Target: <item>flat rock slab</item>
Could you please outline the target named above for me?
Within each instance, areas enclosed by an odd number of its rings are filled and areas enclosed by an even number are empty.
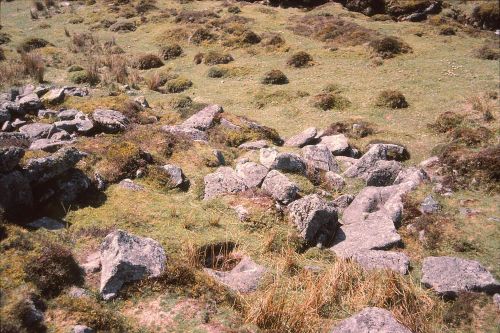
[[[269,170],[264,166],[260,164],[253,162],[247,162],[245,163],[237,164],[236,168],[236,172],[238,176],[242,179],[249,188],[259,187],[266,176]]]
[[[406,254],[399,252],[384,251],[378,250],[365,250],[353,254],[351,258],[355,261],[362,267],[367,270],[378,270],[387,269],[402,274],[407,274],[408,272],[410,262],[408,257]]]
[[[129,122],[128,118],[118,111],[113,110],[101,109],[97,109],[92,113],[92,117],[96,126],[98,127],[98,129],[106,133],[117,133],[125,130]]]
[[[355,164],[350,167],[344,172],[344,176],[349,177],[366,177],[368,174],[374,167],[377,161],[382,160],[401,159],[405,152],[405,148],[401,146],[392,144],[373,144],[370,148]]]
[[[204,199],[210,199],[218,197],[227,194],[235,194],[247,190],[248,188],[244,181],[237,174],[232,168],[228,167],[219,167],[216,172],[209,174],[204,177],[204,183],[205,187],[204,194]]]
[[[242,293],[249,293],[257,290],[260,281],[266,271],[266,267],[256,264],[250,257],[244,257],[232,270],[224,272],[206,268],[205,271],[216,280],[230,288],[231,290]]]
[[[377,213],[371,215],[364,221],[348,225],[342,225],[336,233],[331,249],[338,255],[343,257],[352,255],[363,250],[383,250],[388,249],[400,243],[401,239],[395,228],[392,220],[383,214]]]
[[[268,146],[268,144],[266,140],[259,140],[255,141],[246,142],[238,146],[238,148],[242,149],[251,150],[259,150],[263,148],[267,148]]]
[[[500,283],[496,281],[492,274],[488,271],[477,261],[464,259],[455,257],[444,256],[442,257],[428,257],[424,259],[422,269],[422,282],[426,287],[431,288],[440,295],[444,297],[456,297],[458,293],[463,291],[468,292],[484,292],[490,294],[494,294],[500,292]]]
[[[306,168],[306,162],[302,157],[297,154],[293,153],[282,152],[277,154],[274,160],[271,164],[269,168],[272,169],[301,174],[305,174]]]
[[[283,204],[287,204],[291,202],[296,199],[299,189],[299,188],[295,183],[290,181],[285,175],[276,170],[271,170],[267,175],[262,184],[263,191],[270,195],[273,199]]]
[[[391,312],[381,308],[372,307],[368,307],[354,315],[340,322],[341,323],[332,329],[331,333],[412,333],[409,329],[398,322]]]
[[[194,128],[179,126],[181,125],[176,125],[172,126],[166,125],[161,128],[162,131],[173,134],[173,135],[180,136],[184,137],[190,140],[199,141],[208,141],[208,135],[203,131]]]
[[[285,146],[294,147],[299,147],[299,148],[312,143],[316,140],[317,130],[315,127],[312,127],[308,128],[302,132],[296,135],[291,137],[285,141]]]
[[[184,127],[193,128],[204,131],[208,129],[213,126],[214,121],[217,115],[223,112],[223,108],[218,105],[209,105],[198,112],[183,122],[182,125]]]
[[[23,126],[19,128],[19,132],[24,134],[32,140],[45,138],[49,138],[51,134],[55,133],[57,131],[56,127],[52,124],[40,123],[31,123],[33,124],[28,124]]]
[[[130,179],[124,179],[120,181],[118,185],[123,188],[126,189],[134,191],[143,191],[144,189],[145,188],[141,185],[137,184]]]
[[[48,152],[55,152],[66,145],[73,143],[73,141],[71,140],[66,140],[46,139],[39,139],[32,142],[29,148],[29,150],[40,150]]]

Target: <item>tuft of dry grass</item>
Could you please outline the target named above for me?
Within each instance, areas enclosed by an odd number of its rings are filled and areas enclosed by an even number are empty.
[[[384,90],[378,95],[376,103],[377,106],[393,108],[394,109],[404,108],[408,107],[408,104],[405,97],[400,91],[394,90]]]
[[[386,37],[378,38],[370,42],[369,46],[373,51],[376,55],[384,59],[392,58],[396,55],[413,52],[409,45],[396,37],[388,36]]]
[[[287,65],[298,68],[306,67],[310,65],[312,65],[311,64],[313,60],[312,56],[306,52],[302,51],[301,51],[292,55],[287,61]]]
[[[33,79],[40,83],[42,83],[44,79],[45,69],[45,65],[44,60],[40,54],[32,52],[26,53],[21,54],[21,61],[23,65],[25,74],[30,76]]]

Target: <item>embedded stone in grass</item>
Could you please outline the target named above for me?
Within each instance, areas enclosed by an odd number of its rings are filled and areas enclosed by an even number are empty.
[[[246,142],[238,146],[238,148],[242,149],[253,150],[258,150],[269,147],[268,146],[268,144],[266,140],[259,140],[255,141],[252,141]]]
[[[347,137],[343,134],[336,134],[338,135],[333,135],[321,136],[320,143],[326,146],[334,156],[349,155],[351,149]]]
[[[267,193],[275,200],[283,204],[287,204],[291,202],[296,199],[299,189],[297,185],[289,180],[285,175],[276,170],[271,170],[267,175],[263,182],[262,187],[263,191]]]
[[[412,333],[410,330],[398,322],[391,312],[381,308],[369,307],[342,321],[336,326],[333,329],[330,333],[367,333],[371,332],[400,333]]]
[[[92,117],[97,127],[104,132],[109,133],[116,133],[125,130],[129,122],[128,118],[124,116],[120,111],[101,109],[97,109],[92,113]]]
[[[268,169],[263,165],[252,162],[243,163],[237,164],[236,169],[237,174],[242,178],[246,185],[250,188],[252,188],[260,186],[262,182],[268,173]]]
[[[274,169],[288,172],[292,172],[301,174],[305,174],[306,168],[306,161],[302,157],[297,154],[293,153],[281,152],[283,153],[278,153],[269,167],[269,169]]]
[[[229,271],[221,271],[205,268],[204,270],[217,281],[225,285],[233,291],[243,293],[247,293],[256,291],[263,276],[267,270],[265,267],[256,263],[249,257],[243,257],[239,263],[234,268]]]
[[[329,171],[325,173],[324,180],[325,184],[328,188],[328,189],[336,191],[340,191],[344,188],[346,184],[344,178],[340,175],[332,171]]]
[[[285,146],[294,147],[302,147],[306,145],[311,144],[316,140],[317,130],[315,127],[311,127],[298,134],[289,138],[285,141]]]
[[[43,217],[27,224],[27,226],[31,227],[32,228],[39,229],[41,228],[53,231],[53,230],[57,230],[64,229],[65,225],[57,220],[47,217]]]
[[[282,71],[275,69],[265,73],[265,74],[261,80],[262,85],[263,84],[274,85],[280,85],[289,83],[288,79],[285,74]]]
[[[219,105],[214,104],[206,107],[199,111],[195,114],[183,122],[182,125],[183,127],[187,127],[205,131],[214,125],[215,120],[218,115],[223,112],[223,108]]]
[[[407,102],[405,97],[401,92],[394,90],[384,90],[378,95],[376,103],[377,106],[393,108],[393,109],[400,108],[407,108],[408,106],[408,102]]]
[[[408,272],[410,262],[408,256],[401,252],[397,252],[377,250],[364,250],[355,253],[351,258],[357,262],[362,267],[367,270],[377,270],[386,269],[394,271],[401,274],[407,274]]]
[[[171,126],[167,125],[162,127],[161,126],[161,130],[165,132],[170,133],[176,136],[180,136],[192,140],[204,141],[208,141],[208,135],[203,131],[193,128],[177,125]]]
[[[232,168],[228,167],[219,167],[216,172],[209,174],[204,177],[204,183],[205,187],[204,194],[204,199],[210,199],[218,197],[227,194],[235,194],[247,190],[248,188],[244,181],[237,174]]]
[[[375,165],[368,172],[364,177],[367,186],[385,186],[392,185],[399,173],[403,168],[400,162],[394,161],[379,160],[375,162]]]
[[[292,55],[287,61],[287,65],[298,68],[309,66],[313,60],[312,56],[306,52],[302,51],[301,51]]]

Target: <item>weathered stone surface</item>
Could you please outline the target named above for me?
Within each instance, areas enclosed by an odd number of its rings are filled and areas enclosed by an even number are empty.
[[[171,126],[167,125],[162,127],[161,130],[174,135],[177,135],[185,137],[191,140],[206,141],[208,141],[208,135],[203,131],[193,128],[185,127],[177,125]]]
[[[343,211],[346,208],[351,204],[355,197],[354,195],[349,194],[345,194],[336,198],[332,203],[337,207],[339,211]]]
[[[61,102],[64,100],[65,94],[65,89],[63,88],[54,88],[49,91],[42,96],[41,101],[44,103],[52,104],[56,104]]]
[[[130,179],[123,179],[123,180],[119,182],[119,186],[123,188],[135,191],[140,191],[144,190],[144,187],[141,185],[135,183]]]
[[[316,145],[308,145],[302,148],[302,153],[303,157],[307,164],[319,170],[332,171],[338,172],[339,168],[330,151],[327,146],[322,144]]]
[[[65,109],[67,110],[63,110],[58,113],[57,116],[59,119],[60,120],[72,120],[74,119],[76,115],[80,113],[81,112],[75,109]]]
[[[378,160],[374,165],[363,177],[365,179],[367,186],[385,186],[392,185],[399,173],[403,169],[401,163],[392,160],[388,161],[384,160]]]
[[[288,207],[290,218],[297,228],[300,234],[305,240],[311,244],[322,244],[331,239],[335,233],[339,225],[337,211],[335,205],[323,199],[315,193],[304,197],[291,203]]]
[[[96,332],[92,329],[84,325],[75,325],[72,330],[72,333],[94,333]]]
[[[162,166],[162,169],[166,171],[170,178],[169,181],[171,187],[178,187],[182,185],[183,185],[186,180],[182,170],[180,167],[171,164],[167,164]]]
[[[264,192],[268,193],[274,199],[279,202],[283,204],[287,204],[291,202],[296,199],[299,189],[297,185],[289,180],[285,175],[276,170],[271,170],[267,175],[262,184],[262,188]]]
[[[315,127],[312,127],[308,128],[302,132],[296,135],[291,137],[285,141],[285,146],[294,147],[299,147],[299,148],[313,143],[317,134],[317,130]]]
[[[16,167],[23,156],[25,152],[23,148],[15,147],[10,146],[4,148],[0,147],[0,173],[6,173],[12,171]]]
[[[47,157],[33,159],[29,159],[23,169],[24,173],[29,180],[31,182],[39,184],[47,181],[57,176],[74,167],[78,161],[79,161],[86,155],[73,147],[66,147],[61,149],[52,155]]]
[[[344,134],[336,134],[338,135],[325,136],[321,137],[320,144],[327,146],[331,153],[335,156],[341,156],[343,155],[350,156],[350,147],[347,139]]]
[[[54,124],[58,129],[66,131],[70,133],[77,132],[81,134],[86,134],[90,132],[94,129],[94,124],[90,118],[82,112],[78,112],[72,116],[72,119],[65,120],[61,120],[54,123]],[[68,112],[67,114],[63,115],[64,118],[69,118],[70,116]],[[60,113],[58,117],[61,117]],[[68,111],[73,111],[71,110],[65,110]]]
[[[23,215],[33,207],[33,194],[27,178],[19,171],[13,171],[6,174],[0,174],[0,207],[2,207],[8,215]]]
[[[268,144],[266,140],[256,140],[258,141],[254,141],[246,142],[240,145],[238,148],[242,149],[251,150],[258,150],[269,147],[268,146]]]
[[[265,267],[257,264],[250,257],[244,257],[231,271],[218,271],[211,269],[205,268],[205,271],[216,280],[230,288],[231,290],[242,293],[249,293],[257,290],[259,283],[266,271]]]
[[[431,214],[437,212],[441,209],[441,205],[431,196],[433,195],[428,195],[423,201],[420,206],[420,211],[423,213],[427,214]]]
[[[259,187],[266,176],[268,172],[268,169],[262,165],[254,162],[247,162],[245,163],[237,164],[236,168],[236,172],[238,176],[242,179],[249,188],[255,187]]]
[[[68,296],[72,297],[73,298],[86,298],[91,296],[91,293],[87,290],[86,289],[74,286],[71,286],[67,292]]]
[[[346,183],[343,177],[340,175],[332,171],[329,171],[325,173],[324,179],[325,183],[329,189],[336,191],[340,191],[341,190],[345,187]]]
[[[43,228],[49,230],[57,230],[64,229],[65,225],[59,221],[48,217],[43,217],[27,224],[28,227],[39,229],[39,228]]]
[[[340,322],[340,324],[334,327],[331,333],[411,333],[411,331],[396,320],[392,313],[382,308],[368,307],[354,315]]]
[[[55,126],[51,124],[41,123],[31,123],[33,124],[28,124],[23,126],[19,128],[19,131],[27,136],[31,139],[33,140],[45,138],[49,138],[51,134],[55,133],[57,130]]]
[[[54,152],[58,150],[64,146],[69,144],[73,142],[71,141],[61,140],[57,140],[50,138],[52,139],[39,139],[32,142],[29,148],[29,150],[42,150],[48,152]]]
[[[204,177],[204,182],[205,188],[204,195],[204,199],[209,199],[228,194],[233,194],[247,190],[248,188],[244,181],[237,174],[232,168],[228,167],[219,167],[216,172],[209,174]]]
[[[13,146],[23,148],[28,148],[30,144],[30,140],[28,136],[25,134],[18,132],[0,132],[0,147],[8,147]]]
[[[343,256],[349,256],[362,250],[379,250],[388,249],[400,243],[401,239],[395,228],[393,221],[385,215],[380,213],[374,213],[369,215],[365,220],[352,224],[341,226],[337,232],[331,249],[338,255]]]
[[[98,109],[93,112],[92,117],[94,121],[96,126],[102,131],[108,133],[115,133],[119,132],[124,131],[129,123],[128,118],[118,111],[102,109]]]
[[[39,110],[37,116],[40,118],[44,119],[48,119],[53,118],[57,116],[57,112],[53,110],[47,109],[43,110]]]
[[[20,98],[18,102],[19,108],[25,112],[36,111],[42,107],[42,104],[39,98],[35,93],[31,93],[24,96]]]
[[[83,194],[89,190],[92,184],[90,179],[80,170],[76,169],[72,169],[65,173],[64,177],[57,179],[56,184],[57,197],[58,201],[64,204],[68,204],[77,202]]]
[[[260,149],[259,154],[259,160],[261,164],[268,168],[270,168],[273,164],[275,160],[278,153],[277,149],[273,147],[269,148],[264,148]]]
[[[100,251],[102,268],[101,273],[100,292],[104,300],[108,300],[115,297],[124,283],[139,280],[148,277],[157,277],[162,273],[165,267],[166,257],[165,252],[159,243],[150,238],[146,238],[133,235],[121,230],[117,230],[107,235],[101,245]]]
[[[220,124],[221,126],[231,130],[241,130],[241,127],[235,124],[224,118],[221,118],[220,120]],[[261,146],[259,149],[262,148]]]
[[[303,158],[296,154],[292,153],[282,152],[283,153],[278,153],[269,168],[272,169],[278,170],[295,173],[304,174],[306,170],[306,164]]]
[[[15,129],[19,128],[27,124],[27,122],[26,120],[22,120],[18,118],[15,119],[15,120],[11,122],[11,126]]]
[[[367,270],[373,270],[386,269],[394,271],[401,274],[408,274],[409,265],[410,261],[407,255],[401,252],[397,252],[376,250],[365,250],[354,253],[351,258],[357,262],[362,267]]]
[[[444,297],[455,297],[458,293],[463,291],[468,292],[484,292],[490,294],[494,294],[500,292],[500,283],[496,281],[492,274],[485,269],[478,261],[470,260],[454,257],[442,256],[444,257],[428,257],[424,259],[422,269],[422,282],[426,287],[431,288],[440,295]]]
[[[213,126],[214,121],[218,114],[223,113],[223,108],[218,105],[209,105],[192,116],[183,122],[182,125],[184,127],[193,128],[204,131],[208,129]]]
[[[68,96],[82,97],[90,95],[89,94],[89,89],[85,87],[77,87],[65,86],[64,89],[65,95]]]
[[[373,144],[370,148],[354,165],[350,167],[344,172],[344,176],[349,177],[362,177],[366,175],[370,172],[377,161],[382,160],[398,159],[402,159],[405,153],[405,148],[401,146],[392,144]]]
[[[11,114],[8,110],[3,108],[0,105],[0,124],[5,123],[3,122],[10,121],[11,119]]]

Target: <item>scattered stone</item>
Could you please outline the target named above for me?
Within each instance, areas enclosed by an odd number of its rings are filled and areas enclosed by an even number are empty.
[[[123,188],[135,191],[140,191],[144,190],[144,187],[140,185],[135,183],[130,179],[123,179],[123,180],[119,182],[119,186]]]
[[[300,148],[309,144],[311,144],[316,140],[317,130],[315,127],[311,127],[309,128],[308,128],[302,132],[296,135],[291,137],[285,141],[285,146],[294,147],[298,147]]]
[[[269,168],[283,171],[288,172],[303,174],[305,174],[306,168],[306,163],[299,155],[292,153],[282,152],[284,153],[278,153],[275,158],[273,162]]]
[[[408,273],[409,265],[410,262],[408,256],[401,252],[396,252],[376,250],[363,250],[365,251],[360,251],[353,254],[352,259],[356,261],[362,267],[367,270],[371,270],[388,269],[404,275]]]
[[[322,144],[316,145],[309,145],[302,148],[302,154],[307,164],[310,165],[316,169],[328,171],[333,171],[338,172],[339,168],[330,151],[327,146]]]
[[[269,148],[264,148],[260,149],[260,153],[259,157],[260,163],[269,169],[273,164],[278,154],[278,151],[273,147]]]
[[[214,121],[218,114],[223,113],[223,108],[218,105],[209,105],[192,116],[183,122],[182,126],[184,127],[193,128],[204,131],[208,129],[213,126]]]
[[[375,164],[364,176],[365,181],[367,186],[385,186],[392,185],[399,173],[403,169],[401,163],[392,160],[388,161],[384,160],[378,160]]]
[[[59,119],[60,120],[73,120],[76,116],[76,115],[80,113],[81,112],[75,109],[66,109],[68,110],[63,110],[58,113],[57,116]]]
[[[325,183],[329,189],[336,191],[340,191],[345,187],[346,183],[343,177],[340,175],[332,171],[327,171],[329,172],[326,172],[324,177],[325,181]]]
[[[248,188],[244,181],[237,174],[232,168],[228,167],[219,167],[216,172],[209,174],[204,177],[205,190],[204,191],[204,199],[210,199],[221,196],[227,194],[233,194],[247,190]]]
[[[337,207],[339,211],[343,211],[346,208],[351,204],[355,197],[354,195],[346,194],[345,194],[336,198],[332,203]]]
[[[94,128],[94,124],[87,115],[82,112],[78,112],[72,116],[70,113],[63,115],[63,118],[68,118],[72,117],[72,119],[58,121],[53,124],[59,129],[66,131],[70,133],[77,132],[81,134],[86,134],[91,132]],[[61,114],[58,114],[59,118],[61,119]],[[69,109],[65,111],[70,111]]]
[[[89,92],[88,88],[84,87],[66,87],[68,86],[64,87],[64,91],[66,96],[84,97],[89,95]]]
[[[259,187],[266,176],[268,172],[268,169],[262,165],[258,164],[254,162],[245,162],[247,163],[237,164],[236,168],[236,172],[238,176],[242,179],[248,188]]]
[[[191,140],[204,141],[208,141],[208,135],[203,131],[194,128],[190,128],[177,125],[172,126],[166,125],[161,128],[163,132],[164,131],[170,133],[174,135],[177,135],[185,137]]]
[[[420,210],[421,212],[426,214],[430,214],[438,212],[441,208],[441,205],[431,196],[433,195],[428,195],[423,201],[420,206]]]
[[[31,123],[33,124],[28,124],[23,126],[19,128],[19,132],[24,134],[33,140],[45,138],[49,138],[51,134],[55,133],[57,130],[55,126],[51,124],[41,123]]]
[[[25,95],[18,100],[19,109],[23,111],[21,112],[27,113],[31,111],[35,111],[39,110],[42,106],[42,104],[37,94],[33,93],[32,93]]]
[[[301,236],[310,244],[323,244],[332,238],[336,231],[339,225],[337,211],[334,205],[326,201],[316,194],[312,194],[295,201],[288,206],[290,218],[296,226]]]
[[[18,118],[16,118],[12,123],[11,121],[11,126],[15,129],[19,128],[27,124],[27,122],[26,120],[22,120]]]
[[[57,112],[53,110],[39,110],[37,116],[40,118],[44,119],[48,119],[53,118],[57,116]]]
[[[72,333],[94,333],[96,332],[92,329],[84,325],[75,325],[73,328]]]
[[[25,148],[29,147],[30,143],[30,141],[29,137],[25,134],[18,132],[14,132],[8,133],[4,132],[0,132],[0,147],[7,147],[14,146],[18,147]]]
[[[257,264],[250,257],[243,257],[241,261],[230,271],[217,271],[212,269],[206,268],[204,270],[217,281],[225,285],[233,291],[243,293],[249,293],[257,290],[259,283],[266,271],[265,267]]]
[[[169,164],[167,164],[162,166],[162,169],[166,171],[169,176],[169,184],[172,188],[179,187],[184,184],[185,180],[186,181],[185,177],[181,168],[177,166]]]
[[[43,103],[52,104],[57,104],[63,102],[65,97],[65,89],[63,88],[54,88],[56,89],[52,89],[46,93],[42,96],[41,100]]]
[[[346,156],[350,156],[350,148],[347,137],[343,134],[336,134],[338,135],[325,136],[321,137],[320,143],[326,146],[334,156],[340,156],[344,155]]]
[[[341,323],[332,329],[331,333],[373,333],[377,332],[382,333],[411,333],[410,330],[398,322],[391,312],[381,308],[373,307],[368,307],[354,315],[340,322]]]
[[[407,154],[405,148],[401,146],[392,144],[373,144],[375,145],[370,145],[370,149],[352,166],[347,169],[344,173],[344,176],[349,177],[361,177],[365,176],[370,172],[377,161],[382,160],[388,160],[393,159],[400,160],[404,159],[405,154]]]
[[[158,277],[163,271],[165,267],[166,257],[165,252],[159,243],[152,239],[137,236],[129,234],[121,230],[117,230],[107,235],[104,240],[100,248],[102,270],[101,271],[101,277],[100,292],[104,300],[109,300],[115,297],[124,283],[139,280],[146,277]]]
[[[42,150],[48,152],[54,152],[58,150],[64,146],[69,144],[73,142],[67,141],[57,140],[50,138],[52,139],[39,139],[32,142],[29,148],[29,150]]]
[[[500,292],[500,283],[477,261],[453,257],[444,256],[442,257],[428,257],[424,259],[422,269],[422,282],[426,287],[431,288],[440,295],[446,298],[455,298],[459,292],[484,292],[490,294],[494,294]]]
[[[228,120],[224,118],[221,118],[220,120],[220,124],[221,126],[231,130],[241,130],[241,127],[237,125],[234,124]],[[243,145],[246,143],[242,144]]]
[[[4,148],[0,147],[0,173],[6,173],[12,171],[18,164],[24,155],[25,151],[22,148],[10,146]]]
[[[262,184],[262,188],[264,192],[268,193],[272,198],[281,203],[286,205],[296,199],[299,189],[297,185],[289,180],[285,175],[276,170],[271,170],[267,175]]]
[[[42,217],[32,222],[27,224],[27,226],[33,228],[38,229],[42,228],[53,231],[56,230],[64,229],[65,225],[57,220],[47,217]]]
[[[93,112],[92,117],[97,127],[104,132],[109,133],[115,133],[119,132],[124,131],[129,123],[128,118],[124,116],[121,112],[113,110],[98,109]]]
[[[12,125],[12,122],[8,121],[5,121],[2,126],[0,130],[0,132],[5,132],[12,131],[14,129]]]
[[[242,144],[237,148],[243,149],[252,150],[258,150],[269,147],[266,140],[259,140],[257,141],[246,142]]]

